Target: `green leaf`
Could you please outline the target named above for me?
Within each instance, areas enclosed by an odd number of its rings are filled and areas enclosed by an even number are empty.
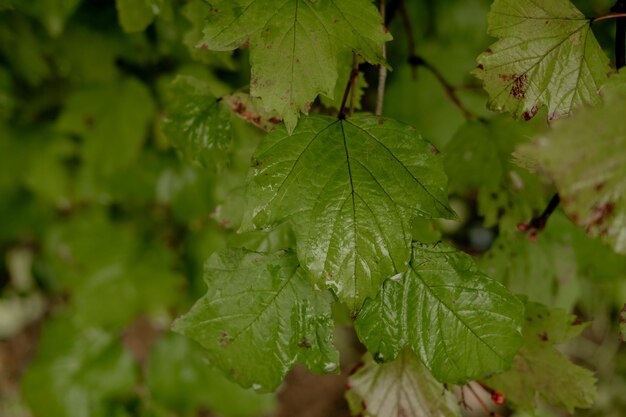
[[[611,70],[608,57],[604,53],[591,31],[590,21],[569,0],[549,0],[540,2],[529,0],[498,0],[493,3],[489,16],[489,35],[500,39],[478,58],[479,67],[472,73],[484,82],[484,87],[490,97],[489,106],[496,111],[509,111],[516,117],[522,117],[527,120],[533,117],[541,106],[547,106],[549,120],[566,116],[576,107],[585,104],[596,104],[601,100],[597,92]]]
[[[385,63],[382,54],[382,44],[392,38],[383,31],[382,18],[369,0],[332,0],[326,1],[292,0],[209,0],[209,7],[211,11],[204,33],[203,45],[212,50],[230,50],[249,44],[252,67],[251,94],[262,98],[266,109],[278,111],[290,132],[294,129],[300,111],[306,111],[317,95],[322,94],[332,98],[338,75],[338,56],[347,51],[354,51],[371,63]]]
[[[550,132],[534,141],[532,144],[521,147],[518,151],[523,157],[533,159],[538,165],[538,169],[553,179],[559,192],[562,207],[571,220],[585,229],[588,235],[600,238],[620,254],[626,254],[626,195],[623,191],[626,187],[626,128],[623,109],[626,102],[626,96],[617,96],[603,105],[582,110],[572,117],[554,124]]]
[[[163,337],[152,347],[146,367],[146,383],[154,400],[169,410],[173,412],[187,416],[197,415],[197,411],[202,407],[229,417],[250,417],[268,414],[274,407],[274,397],[266,394],[259,394],[251,390],[246,390],[228,380],[220,373],[210,368],[209,363],[201,347],[188,339],[170,332]]]
[[[17,6],[20,10],[39,19],[51,37],[58,37],[63,31],[67,21],[74,13],[79,6],[82,0],[32,0],[28,1],[20,1]]]
[[[209,290],[187,314],[177,320],[174,325],[174,330],[197,341],[207,349],[210,361],[243,387],[252,387],[259,391],[273,391],[279,386],[289,369],[296,363],[302,363],[315,373],[331,373],[338,370],[338,354],[332,343],[333,322],[331,315],[331,297],[329,293],[314,291],[304,277],[294,254],[284,252],[268,255],[240,250],[229,250],[212,255],[205,269],[205,278]]]
[[[76,91],[66,101],[62,112],[57,121],[57,127],[60,131],[80,135],[86,140],[82,147],[85,169],[90,170],[95,174],[107,176],[113,174],[122,168],[131,165],[140,153],[148,132],[148,128],[153,116],[154,106],[153,100],[146,86],[132,78],[119,82],[95,86]]]
[[[111,415],[112,407],[123,398],[131,396],[137,377],[136,365],[130,353],[124,350],[117,340],[110,334],[96,328],[84,329],[79,331],[71,326],[68,318],[58,317],[46,324],[38,348],[37,355],[27,370],[21,382],[22,396],[31,408],[34,415],[52,417],[107,417]]]
[[[406,270],[410,255],[410,221],[416,215],[427,217],[453,217],[453,212],[447,206],[446,179],[437,150],[410,127],[392,120],[370,116],[357,116],[345,121],[323,115],[303,118],[291,137],[284,128],[279,128],[265,138],[255,155],[247,192],[248,204],[242,229],[267,228],[288,220],[292,223],[296,237],[298,258],[315,286],[331,288],[353,310],[358,309],[366,297],[376,295],[384,279]]]
[[[508,369],[521,343],[521,323],[523,316],[523,304],[500,284],[478,271],[472,258],[445,244],[441,243],[433,246],[415,244],[409,271],[387,280],[378,296],[365,302],[355,321],[355,328],[360,339],[378,362],[394,360],[405,347],[411,348],[439,381],[450,383],[461,383]]]
[[[151,24],[154,19],[155,13],[153,8],[155,7],[154,0],[116,0],[116,7],[117,9],[119,22],[125,32],[139,32],[144,30]]]
[[[402,417],[406,416],[423,417],[435,416],[440,417],[454,417],[459,416],[461,412],[454,394],[445,389],[443,385],[433,378],[429,371],[411,351],[405,349],[394,362],[383,364],[378,364],[372,360],[371,355],[366,355],[364,366],[357,370],[349,379],[349,394],[347,398],[352,404],[352,409],[362,407],[363,417]]]
[[[163,313],[176,304],[181,294],[178,290],[182,282],[181,276],[173,270],[173,256],[164,248],[153,243],[141,245],[131,228],[126,225],[109,221],[97,212],[95,215],[85,213],[74,217],[68,223],[60,223],[49,229],[44,249],[53,281],[60,290],[69,290],[72,295],[69,307],[74,315],[75,323],[85,326],[99,326],[111,328],[119,328],[131,322],[141,313],[152,314]]]
[[[536,132],[536,127],[526,122],[516,122],[508,118],[498,117],[485,122],[468,122],[459,129],[443,151],[445,168],[448,175],[450,193],[468,193],[477,191],[478,211],[485,218],[484,222],[487,227],[498,224],[502,233],[517,232],[516,225],[529,220],[540,210],[544,208],[546,203],[543,191],[538,177],[512,163],[512,153],[516,145],[528,142],[528,137]]]
[[[539,398],[554,406],[564,408],[571,413],[577,408],[587,408],[592,405],[595,397],[595,379],[592,372],[574,364],[564,355],[555,349],[553,345],[565,342],[579,334],[584,326],[575,323],[575,316],[570,315],[561,310],[551,310],[539,304],[526,303],[526,320],[523,332],[524,344],[517,355],[512,369],[487,380],[487,384],[500,391],[522,410],[532,411],[536,406]]]
[[[163,124],[164,132],[181,152],[188,161],[196,162],[205,167],[210,167],[221,164],[226,159],[225,154],[232,142],[230,114],[220,103],[221,99],[217,99],[211,92],[207,84],[194,77],[188,76],[178,76],[169,87],[166,108],[167,116]]]

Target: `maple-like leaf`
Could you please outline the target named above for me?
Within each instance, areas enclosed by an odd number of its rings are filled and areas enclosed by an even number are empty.
[[[188,161],[197,163],[205,167],[209,167],[220,164],[226,157],[226,153],[232,142],[232,132],[229,112],[212,93],[206,83],[194,77],[188,76],[179,76],[171,83],[167,92],[166,109],[166,117],[163,123],[163,131],[176,147]]]
[[[243,250],[229,250],[212,255],[206,266],[204,275],[209,290],[193,307],[190,311],[175,322],[174,330],[194,339],[207,349],[211,362],[231,378],[245,387],[252,387],[260,391],[273,391],[282,381],[287,372],[296,362],[305,364],[310,370],[319,373],[331,373],[338,370],[338,354],[332,343],[333,322],[330,309],[332,300],[330,293],[315,291],[304,277],[295,255],[284,251],[269,255]]]
[[[574,364],[564,355],[555,349],[553,345],[563,343],[578,335],[585,326],[575,323],[575,317],[561,310],[551,310],[540,304],[526,303],[526,320],[523,332],[524,344],[515,359],[513,369],[486,380],[487,384],[501,392],[521,410],[533,411],[539,398],[554,406],[565,408],[571,414],[575,408],[586,408],[592,406],[595,396],[595,379],[592,372]]]
[[[516,117],[522,117],[527,120],[533,117],[541,106],[547,106],[549,120],[567,116],[572,109],[583,104],[595,104],[599,102],[598,90],[610,71],[609,61],[591,31],[590,22],[569,0],[495,0],[490,11],[488,33],[499,40],[478,57],[478,68],[472,73],[484,82],[484,87],[490,96],[489,107],[499,111],[509,111]]]
[[[382,20],[374,5],[369,0],[209,0],[210,12],[201,45],[206,48],[216,50],[231,50],[245,45],[249,46],[252,72],[250,92],[254,96],[261,97],[266,109],[279,111],[290,133],[296,125],[300,111],[306,111],[317,95],[321,94],[332,98],[338,75],[338,57],[347,51],[354,51],[370,63],[384,63],[382,44],[392,38],[383,31]]]
[[[522,303],[500,284],[478,271],[473,258],[456,250],[445,244],[441,243],[433,246],[416,244],[408,271],[386,281],[378,296],[365,302],[355,321],[357,335],[378,362],[394,360],[405,347],[410,347],[440,382],[461,383],[509,368],[521,342]]]
[[[317,287],[329,287],[353,310],[357,310],[366,297],[375,296],[385,278],[406,270],[410,256],[410,222],[417,214],[426,217],[453,217],[453,212],[447,207],[446,178],[438,151],[409,126],[387,119],[370,116],[359,116],[345,120],[322,116],[304,117],[291,137],[282,126],[264,138],[254,158],[247,193],[248,205],[241,229],[268,228],[285,221],[291,221],[296,237],[298,258]]]
[[[365,417],[457,417],[461,412],[454,395],[435,379],[417,357],[409,350],[404,350],[395,361],[389,363],[381,364],[374,362],[369,354],[365,356],[365,364],[349,377],[349,389],[346,396],[353,410],[357,410]]]
[[[626,103],[626,96],[617,93],[603,105],[581,110],[573,117],[555,123],[550,132],[531,143],[519,148],[519,154],[536,162],[539,170],[553,179],[559,192],[562,207],[571,220],[583,227],[590,236],[599,238],[611,245],[616,252],[626,255],[626,125],[624,121],[624,107]]]

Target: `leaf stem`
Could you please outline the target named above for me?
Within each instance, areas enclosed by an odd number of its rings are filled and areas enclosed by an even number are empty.
[[[543,213],[539,216],[532,219],[529,223],[525,224],[518,224],[517,228],[521,231],[526,232],[531,240],[534,241],[536,240],[537,233],[545,228],[548,220],[551,215],[558,206],[560,202],[560,197],[558,193],[554,194]]]
[[[622,18],[626,17],[626,12],[622,12],[618,13],[611,13],[590,19],[590,23],[592,24],[596,22],[604,20]]]
[[[375,112],[375,116],[380,116],[382,112],[384,97],[386,80],[387,76],[387,68],[385,63],[379,65],[379,74],[376,105]],[[383,29],[386,33],[387,29],[385,22],[385,0],[380,0],[379,8],[383,23]],[[382,56],[386,62],[386,45],[383,41],[382,50]]]
[[[353,71],[357,73],[353,80],[350,89],[350,106],[349,115],[352,116],[355,106],[355,99],[356,91],[355,87],[359,74],[358,72],[359,58],[357,54],[353,54]]]
[[[611,11],[622,16],[618,17],[616,21],[615,58],[616,60],[616,68],[619,69],[626,65],[626,0],[617,0],[616,4],[611,9]]]
[[[358,67],[355,69],[354,67],[351,71],[350,76],[345,89],[339,109],[338,116],[337,114],[338,119],[345,119],[346,115],[345,112],[345,108],[349,93],[354,86],[356,79],[358,75]]]
[[[467,120],[479,120],[480,118],[468,109],[465,106],[461,101],[456,93],[456,88],[446,80],[442,73],[438,69],[418,55],[409,56],[409,64],[415,67],[423,67],[431,72],[442,86],[447,97],[463,114]]]
[[[413,28],[404,0],[399,0],[398,9],[401,15],[408,45],[408,61],[412,69],[412,74],[414,81],[417,77],[417,68],[421,66],[429,70],[443,87],[446,95],[451,102],[461,111],[467,120],[479,120],[480,118],[465,107],[458,97],[456,88],[448,82],[440,71],[417,54],[417,48],[414,36]]]

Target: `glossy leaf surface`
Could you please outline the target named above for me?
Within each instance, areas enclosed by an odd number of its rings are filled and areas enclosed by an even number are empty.
[[[294,254],[283,252],[267,255],[241,250],[228,250],[213,255],[206,265],[205,274],[208,291],[187,314],[177,320],[174,326],[175,330],[197,341],[207,349],[210,361],[231,378],[245,387],[251,387],[261,391],[272,391],[278,387],[289,370],[295,363],[302,363],[315,373],[331,373],[338,370],[338,354],[332,343],[333,324],[330,307],[332,299],[329,293],[314,291],[303,275]]]
[[[345,120],[321,116],[304,118],[291,136],[281,127],[265,138],[255,155],[248,188],[248,206],[243,229],[270,227],[288,220],[292,222],[297,241],[298,257],[314,283],[320,288],[329,287],[352,309],[357,309],[365,298],[376,294],[383,280],[406,269],[410,256],[409,222],[416,215],[427,217],[452,217],[453,213],[447,206],[446,179],[437,150],[410,127],[391,120],[369,116],[359,116]]]
[[[411,348],[439,381],[450,383],[459,383],[508,369],[521,343],[521,322],[523,315],[523,304],[500,284],[478,271],[472,258],[440,242],[433,246],[416,244],[408,271],[385,282],[382,290],[375,299],[366,302],[356,318],[355,326],[360,339],[378,362],[390,361],[396,358],[406,346]]]
[[[498,0],[493,3],[489,16],[489,34],[499,40],[478,57],[478,67],[473,74],[484,82],[484,87],[490,97],[489,106],[495,110],[511,112],[515,117],[529,119],[533,117],[541,106],[547,106],[549,120],[567,116],[573,108],[585,104],[597,104],[600,100],[597,92],[611,70],[608,59],[591,31],[590,21],[568,0],[548,0],[544,1],[524,0]]]
[[[180,76],[170,85],[168,93],[168,101],[166,109],[167,115],[164,121],[164,132],[181,152],[188,161],[196,162],[205,167],[210,167],[221,163],[226,159],[225,152],[230,147],[232,140],[230,113],[211,92],[207,84],[194,77],[188,76]]]

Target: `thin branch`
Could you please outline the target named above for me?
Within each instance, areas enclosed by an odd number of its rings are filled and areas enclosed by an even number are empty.
[[[590,23],[592,24],[596,22],[611,19],[622,18],[626,17],[626,12],[622,13],[611,13],[590,19]]]
[[[460,100],[456,92],[456,88],[448,82],[440,71],[431,64],[423,59],[422,57],[416,55],[409,58],[409,62],[412,66],[417,67],[421,66],[429,70],[443,87],[447,97],[463,114],[467,120],[479,120],[480,118],[468,109],[465,106]]]
[[[352,79],[352,83],[350,89],[350,106],[349,115],[352,116],[355,106],[355,102],[356,90],[355,86],[359,75],[358,68],[359,62],[359,58],[357,54],[353,54],[353,73],[357,73]]]
[[[560,202],[560,197],[558,193],[554,194],[543,213],[539,216],[532,219],[529,223],[525,224],[518,224],[517,229],[527,233],[531,241],[535,241],[536,239],[537,233],[545,228],[548,220],[551,215],[558,206]]]
[[[339,109],[338,116],[337,114],[338,119],[345,119],[346,115],[345,110],[346,103],[350,92],[353,86],[358,75],[358,70],[353,68],[351,71],[350,76],[345,89]]]
[[[398,8],[400,12],[407,39],[408,47],[408,57],[417,56],[417,51],[413,29],[411,21],[405,4],[405,0],[399,0],[399,4]],[[412,77],[414,81],[417,77],[417,66],[411,66],[412,70]]]
[[[382,112],[384,97],[386,80],[387,76],[387,68],[384,62],[379,68],[379,74],[375,115],[380,116]],[[387,28],[384,24],[385,20],[385,0],[380,0],[380,12],[382,17],[383,23],[383,28],[386,33]],[[382,50],[382,56],[386,62],[386,45],[383,41]]]
[[[611,9],[611,11],[625,16],[617,17],[616,24],[615,54],[616,64],[616,68],[619,69],[626,65],[626,0],[617,0],[616,4]]]

